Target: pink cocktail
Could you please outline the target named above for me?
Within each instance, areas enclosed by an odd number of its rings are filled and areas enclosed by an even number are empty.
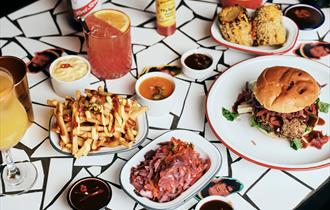
[[[85,32],[87,47],[88,59],[92,66],[92,72],[98,77],[102,79],[113,79],[121,77],[128,73],[131,69],[131,48],[130,25],[129,17],[124,13],[120,11],[111,9],[104,9],[91,14],[85,19],[90,32]]]

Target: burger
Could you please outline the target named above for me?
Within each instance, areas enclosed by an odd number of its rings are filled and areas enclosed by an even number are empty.
[[[291,146],[295,149],[303,148],[309,146],[313,146],[320,148],[328,141],[329,137],[325,135],[320,131],[314,131],[315,126],[325,122],[319,116],[320,107],[323,109],[328,104],[320,102],[319,97],[321,87],[318,83],[311,75],[304,71],[296,68],[283,66],[274,66],[264,70],[255,82],[251,84],[247,83],[244,90],[240,93],[235,103],[232,108],[235,116],[245,113],[251,113],[250,125],[259,129],[264,133],[272,136],[284,138],[289,140]]]

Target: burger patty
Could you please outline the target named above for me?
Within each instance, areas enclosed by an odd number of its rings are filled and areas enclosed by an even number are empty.
[[[257,100],[254,95],[252,91],[247,84],[245,88],[242,92],[238,97],[233,107],[233,111],[237,112],[237,108],[239,104],[246,103],[252,107],[252,111],[255,119],[261,126],[260,127],[268,132],[274,132],[277,136],[286,138],[290,140],[297,139],[301,139],[305,133],[308,127],[313,128],[317,122],[318,116],[318,108],[316,103],[310,105],[299,111],[290,113],[281,113],[268,110],[263,107]]]
[[[290,120],[287,119],[283,119],[283,124],[280,130],[279,135],[282,137],[284,137],[290,140],[299,139],[301,139],[303,136],[307,127],[307,126],[304,122],[304,121],[298,118],[294,118]]]

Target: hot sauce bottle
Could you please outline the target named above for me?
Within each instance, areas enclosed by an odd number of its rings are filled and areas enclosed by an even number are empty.
[[[166,36],[168,36],[174,33],[176,29],[176,17],[175,4],[175,0],[156,0],[156,10],[157,26],[157,30],[159,34]]]

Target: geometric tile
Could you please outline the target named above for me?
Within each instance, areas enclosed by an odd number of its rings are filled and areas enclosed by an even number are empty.
[[[205,136],[204,136],[207,140],[212,141],[214,141],[219,140],[217,138],[211,129],[209,124],[208,121],[205,125]]]
[[[114,155],[115,154],[104,154],[106,155],[101,155],[87,156],[83,156],[77,159],[75,159],[74,166],[93,166],[91,165],[100,166],[104,166],[109,164],[112,162]]]
[[[285,0],[273,0],[273,3],[280,4],[296,4],[300,2],[297,0],[293,0],[289,1]]]
[[[36,182],[32,188],[30,189],[33,190],[39,190],[43,188],[44,177],[44,173],[42,164],[41,160],[36,161],[32,162],[36,167],[37,169],[37,177],[38,175]]]
[[[13,56],[20,58],[26,57],[28,55],[26,51],[20,47],[17,43],[13,42],[10,42],[10,43],[3,47],[1,50],[2,55]]]
[[[19,19],[18,18],[18,22],[24,33],[26,37],[36,37],[48,35],[54,35],[59,33],[51,15],[49,12],[44,12],[46,13],[43,13],[27,17]]]
[[[199,44],[205,47],[213,47],[218,45],[219,44],[215,42],[213,38],[209,37],[204,39],[203,39],[197,42]]]
[[[67,4],[69,2],[66,0],[61,0],[61,1],[56,7],[53,12],[53,15],[60,14],[58,13],[66,12],[68,9],[69,8]]]
[[[115,210],[133,210],[134,204],[135,206],[135,201],[130,198],[124,191],[119,189],[115,186],[111,184],[110,184],[112,191],[112,198],[107,206],[107,208]]]
[[[116,159],[114,163],[101,174],[98,177],[111,182],[119,185],[119,178],[120,172],[123,166],[123,165],[127,162],[120,159]]]
[[[169,63],[178,57],[175,53],[162,43],[158,43],[136,54],[137,63],[137,67],[140,73],[142,71],[144,67],[148,66],[152,66],[163,65]],[[153,56],[155,55],[162,55],[160,56]],[[152,58],[154,59],[149,59]]]
[[[106,8],[117,9],[122,11],[127,14],[130,18],[131,27],[132,26],[137,26],[148,21],[149,20],[155,17],[155,15],[151,13],[138,10],[129,8],[121,7],[115,5],[110,3],[107,3],[102,5],[102,8]],[[148,35],[149,37],[149,34]]]
[[[234,64],[249,58],[255,57],[255,56],[251,54],[243,53],[233,50],[230,49],[224,52],[224,63],[231,66]]]
[[[184,107],[185,97],[186,99],[188,88],[189,90],[190,83],[182,80],[178,79],[175,78],[176,87],[175,92],[175,106],[172,107],[171,112],[178,116],[180,116],[183,108]]]
[[[138,152],[139,150],[138,148],[134,148],[134,149],[124,152],[118,153],[118,156],[123,159],[128,160],[130,160],[132,156]]]
[[[107,80],[106,79],[106,84],[109,92],[112,93],[116,94],[133,95],[135,92],[134,86],[136,81],[136,78],[134,77],[129,73],[128,73],[122,77],[117,79]]]
[[[101,172],[101,169],[103,169],[99,166],[93,166],[86,169],[94,176],[98,176]]]
[[[20,141],[23,144],[31,149],[32,149],[43,141],[48,135],[48,131],[45,130],[40,127],[34,123],[32,123],[30,127],[26,130],[25,134]]]
[[[31,39],[23,37],[15,37],[20,44],[30,53],[30,55],[34,56],[35,53],[41,51],[52,48],[55,48],[51,46],[34,39]]]
[[[211,87],[214,82],[214,80],[206,80],[205,83],[207,91],[208,92],[209,91]]]
[[[39,40],[49,44],[65,49],[75,52],[79,52],[81,47],[81,43],[79,38],[78,37],[70,36],[53,36],[49,37],[43,37]]]
[[[305,197],[312,191],[281,171],[277,170],[270,170],[247,194],[260,209],[274,210],[283,209],[292,209],[297,206],[299,202],[305,198]],[[246,173],[245,176],[249,176]]]
[[[177,15],[176,20],[176,27],[179,28],[180,26],[194,18],[194,14],[193,13],[190,9],[183,5],[181,6],[177,9],[176,17]]]
[[[240,209],[243,210],[255,210],[256,208],[254,207],[242,197],[238,193],[234,193],[228,196],[228,198],[233,203],[234,203],[238,210]]]
[[[133,43],[132,48],[132,50],[134,54],[135,54],[140,51],[146,48],[145,46],[139,45],[134,45]]]
[[[197,1],[185,0],[185,3],[197,14],[201,16],[209,19],[213,19],[213,17],[217,8],[217,4],[201,2]]]
[[[191,207],[195,205],[198,201],[194,198],[192,198],[188,200],[185,200],[185,202],[175,209],[178,210],[184,210],[191,209]]]
[[[210,21],[203,20],[199,18],[196,18],[194,19],[182,27],[181,28],[180,30],[195,40],[199,40],[204,38],[208,36],[210,36],[210,29],[212,22]]]
[[[78,173],[67,186],[66,188],[61,194],[49,208],[46,209],[51,210],[58,210],[71,209],[67,201],[67,194],[69,189],[71,185],[80,179],[87,177],[90,177],[89,173],[85,170],[87,169],[82,168]]]
[[[35,192],[33,193],[27,193],[15,196],[16,197],[8,196],[2,196],[1,199],[0,205],[0,209],[4,210],[6,209],[11,210],[18,209],[16,210],[25,209],[40,209],[42,198],[43,193],[41,192]]]
[[[53,89],[51,84],[50,79],[48,79],[30,89],[31,99],[34,102],[36,102],[47,105],[46,104],[48,99],[55,99],[59,101],[64,101],[64,99],[56,94]]]
[[[170,129],[170,128],[172,124],[173,118],[174,118],[173,115],[169,114],[164,114],[160,116],[151,116],[147,113],[149,125],[149,127],[159,128],[166,129]]]
[[[185,52],[191,49],[195,49],[195,48],[199,47],[199,45],[189,37],[181,32],[180,30],[177,30],[173,35],[166,37],[163,41],[174,50],[178,53],[182,55]]]
[[[169,130],[154,129],[149,128],[149,130],[147,138],[150,139],[154,139],[166,132]]]
[[[30,160],[28,155],[27,154],[24,150],[15,148],[11,148],[10,151],[10,153],[14,162],[27,161],[29,161]],[[2,157],[2,160],[5,160],[5,157],[3,152],[1,153]]]
[[[318,169],[307,171],[288,171],[288,173],[289,173],[296,177],[300,180],[307,184],[315,189],[323,183],[330,175],[330,171],[329,167],[325,167],[325,168]]]
[[[42,72],[37,72],[39,73],[28,73],[28,81],[29,87],[31,87],[40,82],[46,79],[47,77],[47,75],[46,74]],[[31,97],[33,96],[30,93]]]
[[[119,0],[112,0],[112,3],[118,4],[124,6],[138,9],[143,10],[149,5],[152,0],[136,1]]]
[[[239,161],[232,164],[231,163],[232,173],[232,177],[237,179],[244,183],[244,187],[240,192],[240,194],[244,194],[247,189],[268,169],[266,167],[258,166],[260,165],[253,164],[244,159],[243,159]]]
[[[138,27],[131,27],[131,36],[132,40],[130,41],[134,44],[137,44],[150,46],[153,45],[158,42],[165,37],[157,33],[157,31],[153,29],[149,29]],[[148,39],[146,39],[146,34],[148,34]]]
[[[178,128],[184,128],[193,130],[202,131],[204,130],[205,108],[205,95],[204,88],[201,84],[192,83],[189,90],[185,103],[186,104],[187,104],[184,108],[178,124]]]
[[[72,175],[72,168],[73,158],[52,158],[50,161],[47,184],[45,194],[43,206],[45,207],[49,205],[49,204],[53,199],[70,179],[71,179]]]
[[[62,35],[66,35],[71,34],[76,32],[77,30],[73,28],[72,23],[71,25],[69,21],[68,21],[70,17],[71,17],[69,13],[62,13],[64,14],[60,14],[56,16],[56,21],[60,29]]]
[[[12,23],[5,17],[1,17],[3,18],[0,18],[0,37],[3,38],[11,38],[18,35],[22,34],[22,32]]]
[[[216,146],[220,153],[221,153],[222,159],[221,167],[219,171],[218,171],[216,175],[217,177],[224,176],[228,176],[228,164],[227,151],[226,147],[222,144],[218,143],[215,143],[212,145]]]
[[[9,41],[6,40],[0,40],[0,48],[1,48]]]
[[[37,104],[32,104],[34,116],[34,121],[43,127],[47,129],[49,128],[49,122],[50,118],[53,113],[53,108],[48,107],[39,105]]]
[[[54,8],[58,1],[59,0],[40,0],[33,3],[31,4],[8,15],[8,16],[11,20],[15,20],[21,17],[33,14],[41,13],[41,12],[49,10]]]
[[[33,158],[37,158],[54,157],[66,157],[67,155],[61,153],[55,150],[51,144],[49,139],[46,139],[34,152],[31,156]]]

